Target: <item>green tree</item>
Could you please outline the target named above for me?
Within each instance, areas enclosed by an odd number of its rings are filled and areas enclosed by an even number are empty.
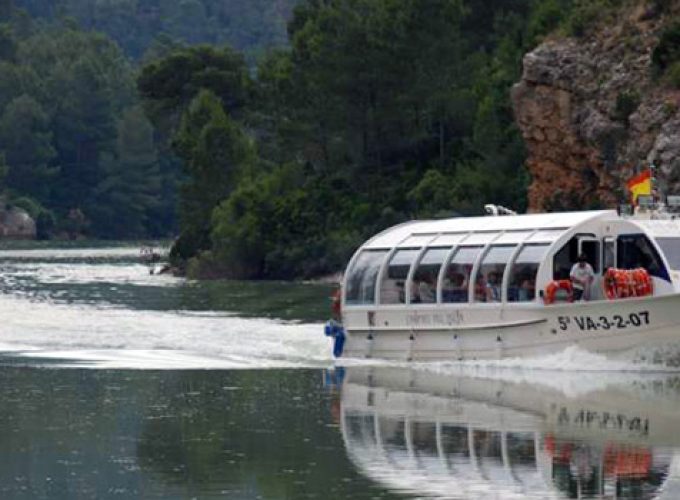
[[[231,193],[240,177],[250,177],[256,162],[256,153],[254,144],[243,131],[226,113],[219,98],[209,90],[201,90],[191,103],[185,113],[173,143],[175,151],[184,162],[184,166],[187,176],[180,189],[180,225],[184,238],[194,241],[188,257],[195,255],[197,251],[209,247],[209,236],[212,212],[215,207]]]
[[[180,48],[161,60],[154,61],[143,67],[137,80],[138,90],[145,103],[147,113],[156,127],[163,133],[166,138],[172,137],[182,115],[199,92],[204,89],[209,90],[221,99],[221,103],[230,115],[238,115],[248,101],[252,85],[247,66],[242,56],[228,47],[221,49],[205,46],[186,48]]]
[[[27,194],[43,202],[47,201],[50,191],[50,184],[57,173],[58,169],[50,167],[50,163],[56,156],[56,152],[52,145],[52,135],[49,125],[48,117],[38,102],[30,96],[22,95],[9,103],[5,108],[0,120],[0,143],[4,150],[4,156],[9,169],[5,180],[7,187],[17,192]]]
[[[133,107],[124,111],[118,123],[115,155],[107,153],[101,160],[102,179],[94,188],[86,206],[87,210],[93,224],[93,234],[106,238],[141,237],[146,235],[151,211],[158,206],[161,179],[153,137],[153,128],[139,107]]]

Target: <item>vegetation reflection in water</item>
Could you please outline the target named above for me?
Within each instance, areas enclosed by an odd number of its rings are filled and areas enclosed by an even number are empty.
[[[393,498],[355,471],[347,459],[336,422],[332,419],[330,394],[323,389],[318,371],[133,371],[26,369],[7,364],[0,370],[1,386],[0,497],[12,498]]]

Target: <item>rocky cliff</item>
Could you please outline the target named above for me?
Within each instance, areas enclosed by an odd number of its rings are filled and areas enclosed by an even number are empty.
[[[523,79],[513,87],[512,98],[516,119],[528,148],[527,165],[533,180],[529,190],[529,210],[534,211],[616,206],[625,200],[625,181],[644,165],[653,162],[658,168],[659,183],[666,191],[680,194],[680,93],[653,64],[652,57],[663,33],[679,20],[676,1],[662,12],[643,2],[618,13],[615,22],[599,26],[580,38],[554,37],[524,56]]]

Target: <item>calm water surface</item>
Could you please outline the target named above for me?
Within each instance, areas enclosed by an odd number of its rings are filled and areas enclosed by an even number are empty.
[[[680,373],[651,372],[634,365],[627,366],[573,350],[527,363],[429,364],[412,365],[351,360],[335,367],[320,327],[329,310],[330,287],[316,284],[262,283],[193,283],[167,276],[153,276],[138,261],[138,246],[79,245],[68,248],[6,247],[0,250],[0,378],[0,498],[234,498],[238,499],[357,498],[453,498],[457,499],[558,498],[680,498]]]

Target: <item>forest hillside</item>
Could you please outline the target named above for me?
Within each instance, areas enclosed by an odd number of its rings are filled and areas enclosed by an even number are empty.
[[[0,199],[6,214],[17,208],[27,211],[37,223],[38,238],[104,238],[173,237],[177,231],[177,191],[182,173],[179,160],[145,114],[135,85],[141,66],[178,48],[201,42],[235,44],[253,61],[258,52],[286,43],[286,25],[294,0],[233,2],[201,1],[160,2],[156,0],[0,0]]]
[[[37,221],[38,237],[134,237],[178,235],[171,254],[174,265],[195,277],[274,278],[312,277],[339,271],[362,240],[389,226],[410,219],[480,213],[484,203],[495,202],[521,211],[614,206],[623,194],[622,184],[643,162],[658,162],[663,182],[676,183],[678,89],[680,85],[680,35],[677,0],[265,0],[242,1],[190,0],[163,2],[156,0],[0,0],[0,178],[5,205],[25,208]]]

